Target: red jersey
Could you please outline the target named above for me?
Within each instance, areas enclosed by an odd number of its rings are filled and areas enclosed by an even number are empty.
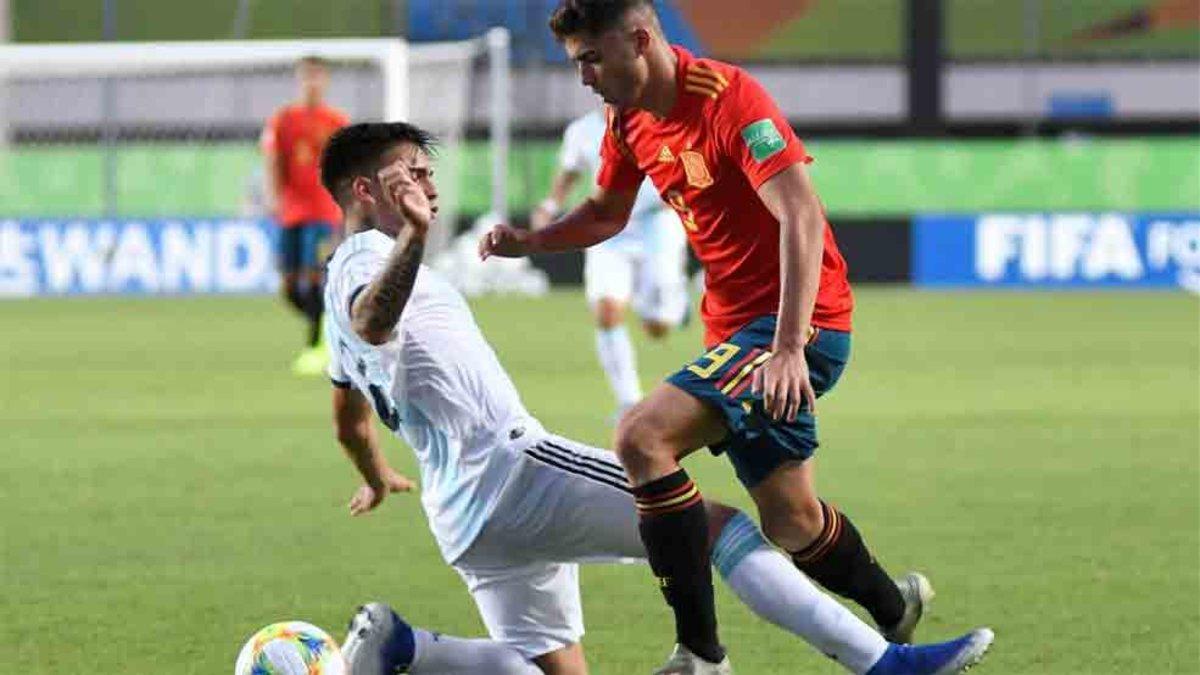
[[[347,125],[349,120],[345,114],[331,107],[323,105],[314,107],[298,104],[283,107],[269,119],[263,131],[261,142],[264,153],[276,153],[283,164],[283,177],[282,188],[278,197],[280,210],[276,215],[281,225],[286,228],[313,221],[323,221],[335,226],[340,224],[342,215],[340,209],[322,185],[320,179],[320,156],[329,137],[339,129]]]
[[[706,287],[700,311],[706,328],[705,342],[710,346],[724,340],[756,317],[777,313],[780,300],[780,225],[758,196],[757,189],[774,175],[798,162],[812,162],[801,143],[765,89],[741,68],[708,59],[699,59],[680,47],[673,47],[678,58],[676,103],[669,116],[660,120],[646,110],[609,108],[609,123],[602,147],[602,166],[596,181],[604,189],[635,190],[647,174],[665,201],[679,213],[692,248],[704,268]],[[826,222],[820,283],[812,319],[813,326],[850,331],[853,302],[845,264],[830,227]]]

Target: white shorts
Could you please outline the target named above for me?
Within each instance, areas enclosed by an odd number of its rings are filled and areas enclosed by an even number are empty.
[[[578,574],[579,562],[632,562],[644,560],[645,553],[639,534],[635,502],[621,467],[612,453],[581,444],[548,433],[533,439],[533,443],[517,456],[511,475],[481,533],[454,566],[470,590],[491,638],[508,644],[529,659],[578,643],[585,633]]]
[[[686,236],[678,217],[672,210],[658,209],[643,217],[643,222],[629,224],[630,233],[585,250],[584,282],[587,301],[593,305],[603,299],[610,299],[631,305],[640,317],[674,326],[682,322],[689,300],[686,273]]]

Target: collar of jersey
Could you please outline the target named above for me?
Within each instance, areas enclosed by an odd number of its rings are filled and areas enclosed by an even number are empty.
[[[684,47],[677,45],[671,45],[672,49],[677,57],[675,77],[676,91],[676,98],[671,110],[664,119],[676,119],[682,114],[686,94],[685,81],[687,69],[695,59],[694,55]]]

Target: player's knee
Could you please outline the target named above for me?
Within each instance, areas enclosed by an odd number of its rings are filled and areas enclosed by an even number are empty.
[[[818,537],[824,524],[822,509],[819,501],[814,499],[810,501],[806,500],[768,511],[760,511],[763,533],[770,541],[784,550],[795,551],[802,549]]]
[[[705,505],[709,536],[710,543],[715,543],[724,529],[728,522],[741,512],[735,508],[716,501],[706,500]]]
[[[665,338],[671,330],[668,324],[655,320],[647,320],[643,322],[643,328],[647,335],[654,339],[659,340]]]
[[[533,672],[533,665],[514,649],[499,649],[490,653],[486,663],[477,664],[486,672],[501,675],[526,675]]]
[[[582,648],[578,643],[574,644],[535,658],[532,663],[546,675],[587,675],[588,671]]]
[[[620,326],[624,321],[624,309],[621,303],[611,299],[603,298],[596,303],[595,310],[597,325],[602,329],[608,330]]]
[[[650,414],[640,405],[636,405],[623,415],[617,426],[614,438],[614,449],[621,462],[632,475],[638,475],[645,469],[655,464],[662,449],[663,443]]]

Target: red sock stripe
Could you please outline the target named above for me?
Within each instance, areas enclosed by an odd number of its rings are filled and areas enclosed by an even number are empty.
[[[746,365],[763,352],[762,348],[754,348],[747,355],[733,366],[729,368],[719,381],[715,384],[715,388],[719,390],[723,389]]]
[[[640,515],[663,515],[688,509],[701,502],[702,502],[702,495],[697,489],[694,494],[684,501],[657,507],[647,507],[639,504],[637,508]]]
[[[672,496],[656,499],[652,501],[637,501],[637,508],[640,513],[652,513],[659,514],[687,508],[701,499],[699,490],[690,480],[686,491],[681,493],[673,492]]]
[[[695,487],[695,482],[690,480],[678,488],[665,493],[642,497],[635,499],[639,506],[653,507],[656,504],[674,499],[684,494]]]
[[[799,563],[809,563],[821,559],[839,538],[842,527],[842,520],[836,509],[826,504],[822,503],[825,520],[822,532],[815,541],[803,550],[794,555],[794,560]]]

